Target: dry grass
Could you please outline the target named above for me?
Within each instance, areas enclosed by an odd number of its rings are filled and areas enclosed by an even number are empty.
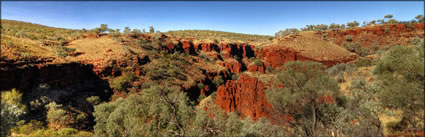
[[[74,56],[70,56],[66,57],[67,60],[72,61],[80,61],[88,63],[92,63],[95,65],[102,65],[106,64],[107,61],[113,59],[118,59],[129,54],[132,54],[128,51],[131,50],[133,51],[134,48],[130,48],[123,45],[122,45],[116,41],[111,38],[105,37],[99,37],[101,38],[94,39],[86,38],[73,41],[66,46],[69,48],[75,48],[76,50],[75,52],[80,54],[81,55]]]
[[[18,56],[13,56],[13,54],[23,56],[29,56],[46,57],[50,57],[54,56],[53,48],[45,46],[41,46],[41,42],[24,38],[18,38],[11,36],[6,35],[2,35],[1,44],[1,55],[13,58],[18,58]]]
[[[299,52],[299,54],[305,57],[315,59],[321,61],[332,60],[336,60],[344,58],[347,58],[353,54],[345,49],[333,43],[332,42],[321,38],[321,36],[317,34],[314,33],[316,32],[303,32],[301,33],[295,37],[289,36],[287,36],[283,38],[278,42],[278,46],[287,47],[292,48]]]
[[[345,73],[344,75],[344,79],[345,81],[339,84],[340,89],[346,94],[350,93],[349,92],[349,87],[351,86],[351,82],[355,79],[359,78],[363,78],[367,81],[373,79],[372,73],[375,68],[375,66],[371,66],[369,67],[359,67],[356,72],[353,72],[349,74]]]

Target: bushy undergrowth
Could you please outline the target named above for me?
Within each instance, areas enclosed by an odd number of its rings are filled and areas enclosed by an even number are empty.
[[[64,29],[60,28],[55,28],[41,25],[37,24],[33,24],[25,22],[10,20],[6,20],[2,19],[1,22],[2,23],[1,32],[3,34],[20,38],[25,38],[33,40],[38,40],[42,42],[42,44],[46,44],[49,45],[49,42],[56,45],[62,45],[64,42],[80,38],[82,33],[82,31],[78,30]]]
[[[212,39],[217,42],[228,39],[228,40],[237,41],[242,41],[246,42],[253,41],[268,41],[274,38],[272,36],[260,35],[244,34],[218,31],[204,30],[181,30],[179,31],[169,31],[164,34],[166,34],[175,37],[181,37],[183,38],[188,37],[202,40],[203,39]]]

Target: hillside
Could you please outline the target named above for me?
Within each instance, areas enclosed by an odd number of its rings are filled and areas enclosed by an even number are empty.
[[[236,43],[240,42],[249,43],[266,43],[272,40],[274,38],[271,36],[259,35],[249,34],[235,33],[219,31],[205,30],[180,30],[176,31],[169,31],[164,34],[174,37],[183,38],[194,38],[194,40],[208,41],[217,42],[221,42]]]
[[[1,36],[0,87],[2,94],[12,94],[12,89],[16,89],[21,98],[18,102],[28,108],[20,118],[25,121],[19,125],[15,124],[19,129],[9,130],[17,134],[43,136],[62,136],[55,132],[70,130],[83,136],[157,136],[197,136],[201,134],[207,136],[246,136],[250,135],[267,136],[279,135],[286,136],[311,134],[298,129],[316,112],[318,116],[317,135],[330,135],[330,131],[340,135],[382,135],[381,129],[385,127],[385,135],[407,133],[407,126],[396,122],[406,120],[396,116],[382,120],[383,111],[378,112],[369,108],[368,101],[377,101],[369,93],[350,95],[355,91],[359,90],[363,92],[366,87],[355,88],[352,83],[356,77],[367,81],[363,86],[387,79],[396,79],[384,69],[391,67],[387,60],[393,59],[400,63],[396,55],[406,55],[406,59],[416,61],[405,66],[410,68],[393,69],[408,78],[405,83],[411,83],[411,87],[417,86],[417,77],[423,76],[419,60],[423,59],[423,46],[424,23],[413,23],[413,28],[403,24],[386,24],[367,27],[359,27],[336,31],[328,30],[323,32],[305,31],[281,37],[276,37],[203,30],[170,31],[165,33],[142,33],[136,31],[126,34],[102,27],[87,31],[56,28],[17,21],[2,20]],[[353,128],[355,132],[341,130],[330,126]],[[415,130],[415,135],[423,136],[423,130]],[[286,97],[286,102],[281,102],[274,97]],[[36,126],[30,120],[36,120],[42,129]],[[252,131],[241,131],[241,129],[252,129]],[[317,107],[311,112],[310,106]],[[404,70],[414,70],[411,74]],[[395,113],[402,110],[394,108]],[[416,121],[417,116],[409,121]],[[282,103],[280,107],[275,102]]]

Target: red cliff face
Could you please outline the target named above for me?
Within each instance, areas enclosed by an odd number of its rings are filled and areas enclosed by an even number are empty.
[[[237,56],[243,58],[248,57],[252,57],[254,56],[254,52],[251,47],[250,45],[238,43],[237,44],[219,43],[220,44],[214,43],[195,43],[195,44],[190,41],[186,40],[183,40],[179,41],[179,44],[185,53],[192,54],[194,54],[200,51],[208,52],[215,51],[219,53],[223,51],[228,53],[223,55],[223,58],[232,58],[233,56]],[[167,46],[169,48],[177,48],[179,47]]]
[[[246,117],[248,116],[255,120],[259,119],[261,117],[270,117],[271,105],[267,101],[265,95],[266,85],[262,82],[255,78],[250,77],[247,75],[243,75],[237,80],[228,80],[225,84],[220,86],[217,90],[217,94],[215,102],[221,108],[228,112],[232,112],[237,111],[241,113],[242,117]]]
[[[219,64],[227,69],[225,70],[227,70],[233,73],[238,74],[242,71],[242,64],[237,61],[231,61],[229,62],[222,62]]]
[[[268,47],[266,47],[260,52],[258,52],[256,53],[261,55],[261,59],[265,61],[265,65],[267,66],[271,65],[274,68],[283,66],[286,62],[290,61],[294,61],[298,58],[296,58],[297,52],[291,49],[287,48]]]
[[[260,72],[262,74],[266,73],[265,72],[265,68],[264,64],[259,65],[258,66],[256,65],[252,65],[248,66],[248,71],[253,72]]]
[[[218,45],[217,47],[216,43],[199,43],[195,45],[194,43],[194,48],[196,51],[201,50],[205,52],[217,51]]]

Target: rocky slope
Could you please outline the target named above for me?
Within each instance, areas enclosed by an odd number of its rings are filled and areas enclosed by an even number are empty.
[[[191,99],[195,100],[202,95],[209,95],[216,92],[215,104],[228,112],[238,111],[242,117],[250,117],[255,120],[272,115],[273,109],[267,101],[265,94],[267,87],[272,84],[272,80],[268,81],[261,80],[260,77],[273,77],[273,71],[278,71],[284,68],[285,63],[292,61],[315,61],[320,62],[328,66],[355,61],[359,56],[341,47],[348,35],[352,36],[352,41],[363,42],[364,46],[369,47],[375,42],[381,45],[388,44],[405,44],[410,37],[423,36],[423,24],[416,24],[413,28],[402,24],[344,30],[345,31],[327,31],[328,38],[323,38],[323,35],[312,32],[301,32],[299,35],[276,39],[274,43],[268,43],[264,45],[253,45],[249,43],[199,42],[193,42],[191,38],[180,39],[174,38],[164,35],[159,36],[144,34],[132,37],[120,36],[125,40],[117,40],[108,35],[98,37],[92,34],[87,34],[82,38],[71,41],[64,46],[76,49],[73,53],[64,58],[53,57],[46,59],[27,61],[20,59],[13,61],[8,59],[9,54],[2,54],[2,58],[0,74],[0,90],[8,90],[12,88],[17,88],[24,92],[24,99],[26,104],[42,96],[47,96],[59,103],[77,108],[82,111],[89,113],[93,111],[92,106],[85,99],[91,96],[98,96],[103,100],[113,100],[112,94],[120,97],[124,97],[131,92],[141,92],[138,88],[153,80],[146,76],[152,68],[148,66],[160,64],[162,60],[156,54],[164,53],[167,59],[175,58],[170,55],[179,52],[184,54],[186,64],[176,64],[182,68],[178,70],[186,73],[180,75],[184,80],[172,81],[186,92]],[[114,79],[125,76],[125,73],[134,73],[139,79],[126,84],[134,89],[127,92],[121,92],[116,89],[111,89],[109,83]],[[161,43],[157,47],[142,45],[137,43],[148,43],[153,41]],[[6,53],[13,50],[13,46],[6,46],[1,53]],[[52,51],[53,47],[41,46],[48,51]],[[153,47],[159,51],[147,50]],[[170,71],[167,67],[167,73],[177,73]],[[198,83],[202,83],[201,87]]]

